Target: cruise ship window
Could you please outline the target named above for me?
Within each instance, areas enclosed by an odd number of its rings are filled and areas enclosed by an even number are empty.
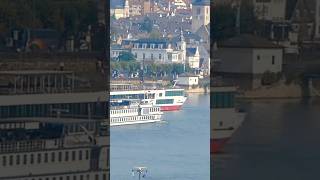
[[[9,165],[12,166],[13,164],[13,155],[10,155],[9,158]]]
[[[17,155],[16,158],[16,164],[19,165],[20,163],[20,155]]]
[[[27,163],[27,157],[26,153],[23,157],[23,164],[26,165]]]
[[[44,162],[47,163],[48,161],[48,153],[45,153],[44,156]]]
[[[76,157],[76,152],[74,151],[72,151],[72,161],[75,161]]]
[[[2,165],[5,166],[6,166],[6,156],[3,156],[2,159]]]
[[[34,162],[34,154],[30,154],[30,164],[33,164]]]
[[[59,152],[58,159],[60,163],[62,160],[62,152]]]
[[[38,153],[37,157],[38,155],[37,159],[37,162],[40,163],[41,163],[41,153]]]
[[[78,157],[79,155],[78,159],[81,160],[82,160],[82,151],[81,149],[78,153]]]
[[[54,162],[55,160],[55,153],[53,151],[51,154],[51,161]]]
[[[88,161],[89,157],[89,150],[86,150],[86,158]]]
[[[69,159],[69,152],[67,150],[65,153],[65,161],[68,161]]]

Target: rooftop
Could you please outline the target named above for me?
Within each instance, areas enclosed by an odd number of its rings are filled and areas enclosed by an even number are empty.
[[[248,34],[243,34],[218,43],[218,47],[227,48],[283,48],[282,46],[274,44],[274,43],[264,38]]]
[[[202,6],[200,5],[205,6],[210,6],[210,0],[193,0],[192,5],[197,5],[200,6],[198,5]]]

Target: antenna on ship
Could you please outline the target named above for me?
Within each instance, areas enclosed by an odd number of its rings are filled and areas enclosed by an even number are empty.
[[[145,178],[147,173],[147,167],[134,167],[132,170],[132,176],[135,176],[135,174],[138,174],[139,180],[141,180],[141,178]]]

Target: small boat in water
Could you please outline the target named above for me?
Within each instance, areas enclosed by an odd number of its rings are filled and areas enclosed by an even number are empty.
[[[216,153],[220,152],[226,142],[231,138],[234,133],[241,125],[245,118],[245,112],[237,109],[235,106],[235,101],[236,87],[212,87],[211,90],[210,112],[211,114],[211,128],[210,153]]]
[[[116,105],[111,106],[110,113],[110,126],[126,125],[133,124],[138,124],[147,123],[158,122],[162,120],[162,118],[163,112],[161,112],[160,107],[156,107],[151,104],[143,102],[128,101],[124,101]]]

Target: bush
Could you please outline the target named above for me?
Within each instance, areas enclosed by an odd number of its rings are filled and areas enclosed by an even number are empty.
[[[278,82],[279,78],[280,80],[281,74],[274,73],[269,71],[267,71],[262,74],[261,83],[263,85],[272,85],[274,83]]]

